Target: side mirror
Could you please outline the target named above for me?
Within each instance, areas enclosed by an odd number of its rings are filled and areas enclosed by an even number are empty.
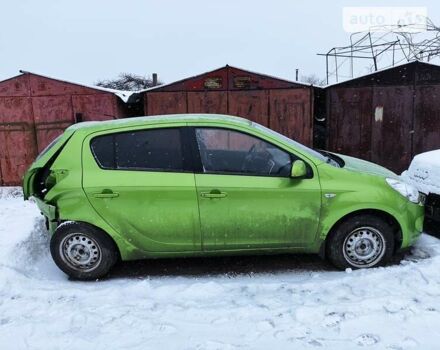
[[[305,162],[301,160],[297,160],[293,162],[291,170],[291,177],[294,178],[302,178],[306,176],[307,174],[307,168]]]

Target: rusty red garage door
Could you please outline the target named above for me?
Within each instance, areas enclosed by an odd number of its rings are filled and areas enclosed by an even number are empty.
[[[254,91],[232,91],[228,92],[229,102],[229,115],[239,116],[256,122],[265,126],[269,126],[269,90],[259,91]]]
[[[90,94],[86,95],[73,95],[72,98],[73,116],[78,119],[84,121],[102,121],[112,119],[116,119],[116,116],[124,116],[123,111],[118,110],[118,100],[115,96],[107,94]]]
[[[370,147],[371,141],[371,134],[372,88],[368,87],[366,88],[348,89],[344,88],[332,89],[329,96],[330,117],[337,114],[338,118],[330,118],[329,123],[329,134],[333,136],[328,139],[328,149],[338,153],[342,153],[367,160],[371,160],[371,151]]]
[[[62,96],[51,96],[33,97],[32,101],[34,117],[37,136],[38,148],[38,152],[40,152],[54,139],[58,136],[63,133],[64,129],[73,123],[72,104],[70,96],[66,95]]]
[[[380,164],[399,173],[406,169],[411,160],[412,155],[413,111],[413,88],[410,86],[400,86],[398,87],[374,87],[373,92],[373,108],[371,112],[372,123],[371,134],[371,147],[372,153],[371,160],[376,163]]]
[[[440,90],[440,85],[425,85],[416,87],[415,115],[414,122],[413,149],[413,155],[435,149],[440,149],[440,138],[439,134],[440,130],[440,116],[439,112]]]
[[[156,93],[151,93],[146,95],[146,101],[145,101],[147,113],[149,115],[159,115],[166,114],[187,113],[187,103],[186,92],[158,92]]]
[[[227,108],[228,104],[227,99],[227,92],[223,91],[206,91],[204,92],[188,92],[187,97],[188,113],[206,113],[227,114]]]
[[[2,184],[7,186],[18,184],[28,165],[32,163],[37,153],[35,132],[33,119],[31,99],[28,97],[1,97],[0,101],[0,167]]]
[[[269,124],[270,128],[287,136],[303,144],[311,146],[313,141],[313,125],[311,105],[311,94],[309,89],[280,89],[278,90],[270,90],[270,115]]]

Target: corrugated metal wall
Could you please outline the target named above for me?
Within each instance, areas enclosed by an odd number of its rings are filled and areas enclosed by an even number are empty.
[[[125,116],[122,100],[112,93],[61,81],[33,74],[28,73],[0,82],[0,185],[19,185],[24,172],[38,154],[57,136],[62,133],[65,128],[79,120],[105,120]]]
[[[382,165],[399,173],[408,168],[411,160],[416,154],[440,148],[440,67],[419,62],[414,62],[408,64],[331,86],[326,89],[327,95],[327,108],[328,130],[327,145],[329,150],[369,160]]]
[[[216,70],[147,91],[144,96],[144,108],[147,115],[189,113],[214,113],[235,115],[249,119],[271,128],[305,144],[312,145],[313,141],[313,107],[314,87],[254,73],[233,67],[227,66]]]

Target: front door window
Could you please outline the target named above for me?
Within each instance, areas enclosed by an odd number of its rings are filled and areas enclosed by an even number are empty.
[[[288,177],[290,173],[292,158],[290,154],[280,149],[272,144],[253,136],[233,130],[209,128],[200,128],[196,130],[196,136],[204,172],[207,173],[226,174],[256,176],[265,176]]]

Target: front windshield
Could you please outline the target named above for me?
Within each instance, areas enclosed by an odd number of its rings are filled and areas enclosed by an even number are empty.
[[[252,125],[257,128],[278,138],[281,138],[283,141],[296,148],[298,148],[303,152],[307,154],[324,162],[328,162],[328,157],[327,157],[320,153],[306,146],[287,137],[273,130],[263,126],[257,123],[253,122]]]

